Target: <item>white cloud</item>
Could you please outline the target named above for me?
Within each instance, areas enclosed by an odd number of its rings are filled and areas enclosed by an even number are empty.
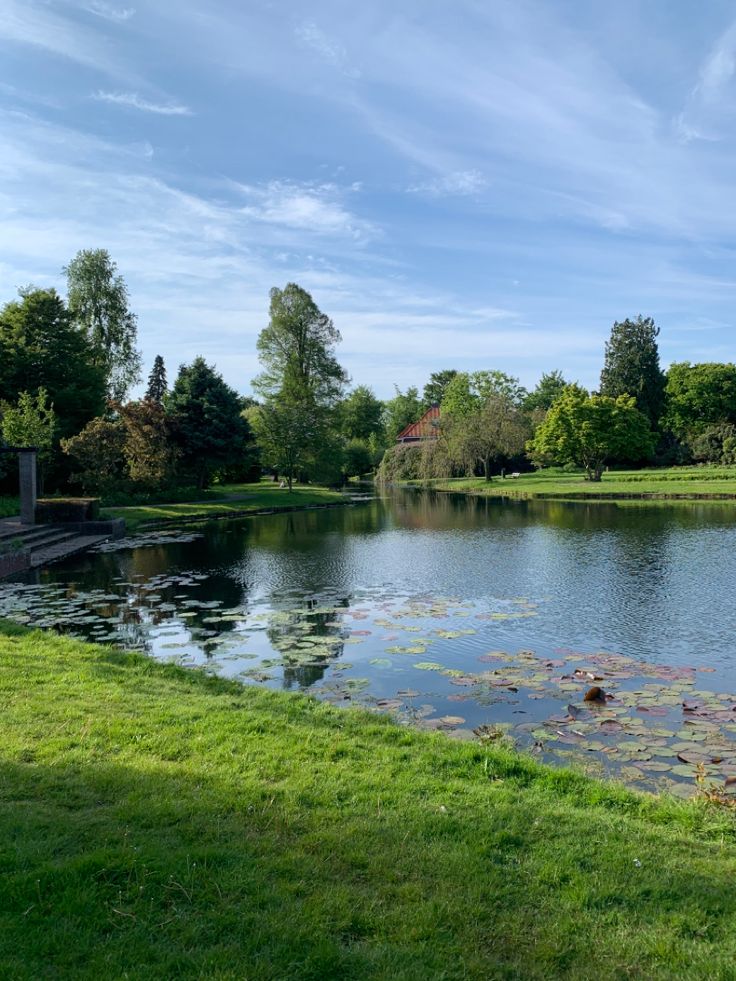
[[[300,184],[292,182],[273,181],[261,186],[237,185],[239,189],[250,201],[242,210],[243,214],[266,224],[301,230],[319,235],[337,235],[349,237],[356,241],[364,241],[377,235],[379,230],[371,223],[359,218],[347,209],[341,201],[342,191],[334,184]]]
[[[191,109],[187,106],[175,103],[160,103],[152,102],[141,97],[137,93],[125,92],[114,92],[99,90],[91,97],[96,100],[159,115],[170,116],[188,116],[193,114]]]

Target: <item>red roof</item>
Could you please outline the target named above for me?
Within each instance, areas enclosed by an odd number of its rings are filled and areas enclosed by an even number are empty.
[[[397,435],[397,442],[403,442],[416,441],[430,439],[436,439],[438,434],[437,430],[440,417],[440,407],[435,404],[430,407],[418,421],[407,426]]]

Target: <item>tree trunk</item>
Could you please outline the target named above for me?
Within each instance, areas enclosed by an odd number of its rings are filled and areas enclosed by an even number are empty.
[[[486,457],[483,462],[484,466],[484,473],[486,483],[491,481],[490,467],[491,467],[491,457]]]
[[[292,490],[293,476],[293,471],[290,467],[287,474],[287,483],[290,494]]]

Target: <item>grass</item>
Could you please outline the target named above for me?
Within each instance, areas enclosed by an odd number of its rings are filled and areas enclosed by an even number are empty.
[[[11,517],[19,514],[20,510],[20,503],[18,497],[0,496],[0,519],[6,517]]]
[[[247,513],[265,508],[290,508],[344,501],[344,496],[340,492],[321,487],[294,485],[291,492],[268,480],[253,484],[231,484],[215,485],[208,490],[208,499],[203,501],[149,504],[126,507],[104,507],[104,516],[113,518],[124,517],[128,531],[134,531],[144,523],[176,522],[185,519],[200,518],[205,521],[209,518]]]
[[[548,769],[512,752],[404,729],[384,717],[326,706],[303,696],[248,687],[54,635],[0,626],[0,696],[4,731],[0,749],[0,976],[16,979],[59,978],[418,979],[732,978],[736,955],[736,840],[733,813],[702,803],[648,798],[565,771]]]
[[[432,481],[433,489],[491,496],[566,499],[627,499],[730,498],[736,500],[736,467],[677,467],[628,471],[612,471],[604,474],[600,483],[586,481],[582,473],[570,473],[557,469],[543,470],[503,480],[498,476],[488,483],[482,478],[463,478]]]

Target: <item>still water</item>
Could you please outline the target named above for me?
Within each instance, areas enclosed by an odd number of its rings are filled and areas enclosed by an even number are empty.
[[[307,511],[213,524],[191,531],[141,536],[0,587],[0,615],[147,652],[155,657],[275,688],[304,689],[340,705],[358,704],[394,714],[402,723],[446,731],[452,738],[510,739],[544,759],[586,766],[649,789],[665,786],[690,793],[697,777],[721,784],[736,772],[736,509],[729,504],[652,505],[489,500],[405,490],[340,509]],[[593,684],[606,691],[605,701],[583,702]]]

